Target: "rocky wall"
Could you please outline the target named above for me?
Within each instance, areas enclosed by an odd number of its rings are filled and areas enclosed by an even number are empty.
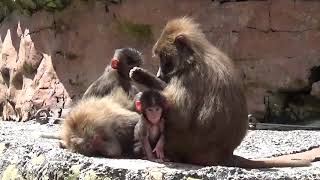
[[[188,0],[175,1],[167,0],[157,1],[139,0],[107,1],[71,1],[59,9],[37,8],[27,13],[13,9],[11,13],[4,18],[0,25],[0,68],[1,72],[0,99],[3,106],[3,119],[28,120],[33,112],[40,108],[49,108],[55,116],[61,116],[61,109],[67,108],[80,97],[89,85],[93,81],[103,72],[113,54],[114,49],[129,46],[134,47],[142,51],[146,62],[144,66],[154,72],[157,68],[159,60],[151,57],[151,49],[166,22],[174,17],[189,16],[194,17],[201,25],[210,42],[225,51],[235,62],[242,72],[244,80],[250,113],[261,119],[268,118],[278,121],[285,119],[293,121],[320,117],[320,18],[320,1],[312,0],[305,1],[299,0],[232,1]]]

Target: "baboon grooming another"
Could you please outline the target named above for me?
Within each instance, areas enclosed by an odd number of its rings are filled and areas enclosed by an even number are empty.
[[[121,87],[132,99],[137,94],[137,89],[131,84],[131,80],[129,77],[129,71],[134,67],[138,67],[142,65],[143,61],[140,52],[132,48],[123,48],[115,50],[114,56],[112,60],[110,65],[109,65],[101,76],[89,86],[85,93],[84,92],[83,98],[85,98],[93,96],[98,97],[102,97],[107,95],[111,93],[111,91]]]
[[[163,93],[170,103],[170,106],[165,123],[166,130],[165,137],[165,153],[171,160],[202,165],[216,165],[235,166],[249,168],[296,166],[306,166],[310,164],[310,161],[304,160],[277,160],[273,159],[261,160],[249,160],[232,154],[234,149],[238,147],[246,134],[248,125],[248,113],[246,103],[246,99],[243,92],[241,80],[233,63],[228,57],[209,42],[199,27],[199,25],[189,18],[180,18],[168,22],[153,49],[154,54],[160,57],[160,67],[157,75],[168,84],[163,88]],[[147,78],[149,80],[144,84],[152,89],[160,86],[163,82],[140,68],[133,68],[130,73],[131,78],[137,82],[144,83]]]

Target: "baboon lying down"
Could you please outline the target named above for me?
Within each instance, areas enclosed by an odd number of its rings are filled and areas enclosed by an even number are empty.
[[[293,166],[306,166],[311,163],[307,160],[277,160],[273,159],[261,160],[250,160],[237,156],[233,155],[233,151],[241,142],[246,134],[248,125],[248,114],[246,100],[243,91],[242,82],[238,73],[233,63],[228,57],[209,42],[199,27],[199,25],[189,18],[181,18],[169,21],[153,48],[154,54],[160,57],[160,67],[158,73],[159,79],[144,70],[140,68],[133,68],[130,73],[131,78],[138,83],[140,83],[150,88],[156,88],[162,90],[167,99],[171,105],[168,111],[167,118],[165,122],[165,153],[168,158],[174,161],[204,165],[218,165],[235,166],[249,168],[276,167]]]
[[[62,139],[61,147],[63,147],[88,156],[101,156],[114,158],[125,157],[133,157],[133,149],[134,127],[141,117],[138,113],[128,110],[125,106],[121,105],[127,103],[125,102],[130,100],[124,91],[117,91],[103,98],[93,97],[89,97],[80,101],[73,107],[63,123],[62,130],[60,134],[60,139]]]

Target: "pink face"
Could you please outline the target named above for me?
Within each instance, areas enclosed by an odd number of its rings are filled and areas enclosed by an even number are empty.
[[[148,120],[153,124],[156,124],[160,122],[160,120],[162,113],[162,108],[159,106],[154,106],[146,108],[145,112]]]

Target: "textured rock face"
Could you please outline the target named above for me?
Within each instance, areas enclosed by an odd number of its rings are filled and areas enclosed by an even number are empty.
[[[194,17],[201,24],[204,31],[211,42],[232,57],[242,72],[247,89],[249,112],[261,118],[266,114],[265,97],[272,96],[280,92],[285,94],[287,98],[282,98],[280,104],[293,104],[296,109],[301,110],[285,93],[298,93],[303,91],[304,95],[317,96],[317,89],[315,83],[320,80],[318,69],[311,74],[311,69],[320,65],[320,1],[299,1],[285,0],[251,1],[220,3],[216,1],[189,1],[185,0],[177,2],[168,0],[158,1],[138,0],[136,1],[124,1],[120,4],[115,4],[110,1],[76,1],[64,10],[55,13],[43,11],[38,11],[29,16],[14,13],[5,19],[0,26],[0,67],[2,76],[0,99],[4,107],[3,113],[5,119],[11,119],[26,120],[34,110],[41,108],[49,108],[55,112],[60,109],[69,107],[72,101],[76,101],[82,94],[92,81],[96,79],[103,71],[113,54],[114,49],[129,46],[135,47],[143,52],[146,61],[144,66],[155,72],[159,61],[151,57],[151,49],[166,22],[171,18],[187,15]],[[12,102],[4,101],[9,98]]]
[[[320,162],[313,162],[311,167],[281,168],[247,169],[234,167],[214,166],[210,166],[202,167],[189,164],[171,163],[166,163],[162,164],[140,159],[113,159],[97,157],[87,157],[77,153],[73,153],[68,150],[59,148],[59,141],[55,139],[40,138],[38,133],[56,133],[61,127],[58,125],[53,125],[47,124],[41,125],[32,121],[23,123],[17,122],[0,122],[0,131],[2,135],[0,137],[0,180],[25,179],[31,180],[36,179],[42,180],[53,179],[110,180],[153,179],[158,180],[167,179],[174,180],[178,179],[189,180],[232,179],[310,179],[316,180],[320,179]],[[235,154],[243,157],[256,159],[282,155],[297,152],[303,152],[304,157],[313,157],[315,152],[319,154],[320,150],[318,147],[320,144],[319,140],[320,136],[320,131],[257,131],[250,131],[240,146],[236,149]],[[310,152],[305,151],[313,148]]]

